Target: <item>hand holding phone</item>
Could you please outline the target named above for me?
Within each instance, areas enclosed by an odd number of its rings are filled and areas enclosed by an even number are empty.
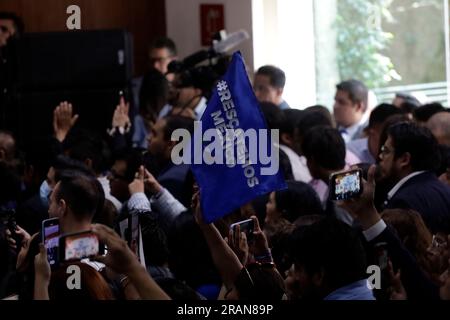
[[[362,173],[362,169],[354,169],[349,171],[339,172],[335,173],[331,175],[330,180],[330,196],[331,200],[347,200],[359,197],[363,193]]]
[[[65,234],[59,238],[59,246],[60,262],[80,260],[96,256],[103,255],[105,252],[105,248],[103,244],[99,240],[96,234],[91,231],[82,232],[70,234]]]
[[[231,232],[235,232],[237,226],[239,226],[239,232],[244,232],[247,238],[247,241],[252,241],[253,239],[253,233],[255,229],[254,220],[252,219],[248,219],[232,224],[229,228],[233,231]]]
[[[49,219],[43,221],[41,231],[42,238],[42,242],[47,250],[47,256],[50,266],[54,266],[57,265],[58,261],[59,234],[59,218],[53,218]]]

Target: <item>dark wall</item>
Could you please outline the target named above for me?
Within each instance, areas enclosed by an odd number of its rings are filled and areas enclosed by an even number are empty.
[[[166,34],[165,8],[165,0],[0,0],[0,11],[13,11],[22,17],[25,23],[26,31],[31,32],[62,31],[67,31],[66,21],[69,16],[66,12],[67,7],[71,5],[78,5],[81,9],[81,30],[115,29],[120,28],[126,29],[133,34],[134,42],[134,54],[135,74],[139,75],[143,73],[147,66],[147,48],[149,43],[157,36],[162,36]]]

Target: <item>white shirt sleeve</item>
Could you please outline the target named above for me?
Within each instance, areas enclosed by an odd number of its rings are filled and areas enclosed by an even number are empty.
[[[144,193],[138,192],[140,193],[136,193],[131,196],[128,202],[128,208],[130,211],[134,210],[151,211],[151,207],[150,202]]]
[[[187,210],[167,189],[163,188],[161,192],[151,197],[151,203],[156,209],[160,213],[161,217],[169,222],[173,221],[178,215]]]
[[[386,224],[381,218],[380,221],[379,221],[368,229],[362,232],[365,238],[367,241],[371,241],[381,234],[385,229],[386,228]]]

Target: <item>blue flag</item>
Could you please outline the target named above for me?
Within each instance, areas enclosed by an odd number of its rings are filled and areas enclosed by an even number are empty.
[[[191,167],[199,187],[201,195],[201,205],[204,221],[210,223],[232,212],[258,196],[287,187],[279,167],[279,155],[278,147],[273,147],[279,140],[278,131],[267,130],[267,125],[249,81],[241,54],[238,52],[233,55],[232,60],[225,75],[218,81],[200,122],[195,124],[194,138],[191,142]]]

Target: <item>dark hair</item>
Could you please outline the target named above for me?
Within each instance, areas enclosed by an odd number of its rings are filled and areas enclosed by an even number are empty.
[[[287,154],[280,148],[279,150],[278,148],[279,154],[279,159],[280,169],[283,174],[284,179],[287,180],[294,180],[293,172],[292,170],[292,166],[289,158]]]
[[[156,38],[152,43],[150,47],[150,49],[159,49],[166,48],[170,52],[171,56],[176,56],[177,54],[177,49],[175,44],[174,41],[169,38],[165,37],[158,37],[160,38]]]
[[[82,300],[86,301],[99,300],[114,300],[115,298],[112,290],[108,283],[102,275],[102,274],[86,263],[76,262],[70,264],[75,265],[81,269],[80,290],[72,290],[68,289],[67,284],[68,278],[72,275],[66,272],[67,267],[61,267],[52,271],[51,280],[49,286],[49,295],[52,300]]]
[[[415,97],[413,95],[406,92],[397,92],[395,95],[396,98],[399,98],[404,100],[404,101],[401,106],[401,109],[403,109],[403,104],[406,103],[412,107],[412,109],[411,110],[416,108],[420,106],[421,104],[421,102]]]
[[[164,118],[166,122],[165,124],[164,131],[164,137],[166,140],[170,140],[171,138],[172,133],[177,129],[184,129],[188,130],[192,135],[194,131],[194,121],[192,118],[176,115],[171,115]]]
[[[426,122],[435,114],[447,110],[439,103],[435,102],[433,103],[425,104],[419,107],[414,110],[413,115],[416,121],[422,122]]]
[[[266,65],[261,67],[257,70],[256,75],[262,75],[267,76],[269,77],[270,85],[276,88],[284,88],[286,80],[286,77],[284,71],[277,67],[270,65]]]
[[[401,110],[405,113],[409,113],[411,114],[415,112],[413,111],[421,105],[417,106],[416,105],[409,102],[403,102],[400,106],[400,110]]]
[[[86,129],[77,129],[71,130],[64,141],[64,149],[71,158],[84,162],[89,159],[91,163],[93,171],[98,174],[108,169],[109,168],[111,153],[109,148],[105,141],[96,133]]]
[[[55,158],[52,164],[52,166],[55,171],[55,182],[58,182],[64,174],[64,172],[71,171],[76,171],[84,175],[94,178],[95,176],[92,170],[87,167],[84,163],[76,159],[70,158],[64,155],[60,155]]]
[[[309,111],[309,110],[304,112],[301,118],[298,122],[296,126],[297,130],[297,134],[301,137],[304,137],[307,132],[313,128],[318,126],[322,126],[333,127],[331,117],[330,118],[322,112],[314,111]]]
[[[136,173],[143,162],[143,154],[139,150],[130,148],[126,147],[128,148],[123,148],[116,151],[113,156],[114,161],[124,161],[126,164],[126,168],[123,179],[124,178],[126,182],[131,183],[134,179]]]
[[[391,138],[395,152],[395,159],[407,152],[411,155],[410,165],[414,171],[426,170],[435,171],[440,165],[441,159],[437,141],[428,128],[419,126],[413,123],[399,123],[388,128],[388,134]]]
[[[291,242],[291,256],[296,266],[302,266],[306,273],[311,276],[317,273],[323,272],[326,287],[331,291],[367,277],[366,270],[367,264],[365,251],[358,235],[352,228],[343,222],[333,217],[327,217],[318,222],[306,227],[299,227],[292,233]]]
[[[260,102],[259,104],[262,112],[266,121],[269,130],[270,129],[279,129],[282,127],[284,119],[284,114],[282,110],[276,105],[270,102]]]
[[[22,18],[21,18],[16,14],[12,12],[0,12],[0,19],[5,20],[12,20],[14,25],[15,30],[16,28],[16,34],[13,36],[17,38],[18,38],[24,33],[25,27]]]
[[[409,117],[405,114],[397,114],[392,116],[388,117],[383,124],[382,129],[380,135],[378,150],[378,155],[381,153],[381,149],[382,147],[385,143],[388,137],[388,131],[391,126],[398,123],[405,122],[412,122]],[[377,158],[378,161],[378,156]]]
[[[305,112],[301,110],[290,108],[292,109],[286,109],[282,110],[284,116],[283,118],[283,122],[280,129],[281,129],[281,133],[285,133],[289,134],[293,136],[294,134],[295,128],[297,124],[303,116]]]
[[[265,265],[253,264],[242,269],[234,283],[236,289],[240,300],[267,301],[274,301],[281,300],[285,292],[284,280],[276,268],[272,265]]]
[[[62,177],[57,194],[55,194],[57,201],[64,199],[74,215],[79,219],[82,219],[87,217],[92,218],[98,210],[100,206],[101,198],[97,180],[83,175],[77,175],[75,176],[67,177]]]
[[[298,181],[287,181],[288,188],[286,189],[275,192],[275,198],[277,210],[281,212],[283,217],[287,220],[292,223],[301,216],[305,215],[322,214],[323,212],[320,200],[316,192],[309,184]]]
[[[329,127],[319,126],[308,131],[304,137],[302,145],[302,149],[303,153],[308,160],[308,161],[312,160],[323,168],[330,170],[340,170],[345,167],[346,147],[343,139],[338,130]]]
[[[398,108],[391,104],[383,103],[374,108],[370,114],[368,127],[371,128],[376,125],[381,124],[387,119],[391,116],[397,114],[402,114],[403,112],[402,110]]]
[[[143,76],[142,84],[139,93],[139,111],[142,116],[147,120],[155,123],[160,111],[167,102],[169,93],[169,83],[166,77],[157,70],[152,68]]]
[[[415,257],[421,269],[429,275],[431,274],[431,266],[428,257],[427,249],[431,245],[432,239],[432,235],[426,226],[420,214],[416,211],[409,209],[390,209],[382,212],[381,216],[383,220],[394,228],[398,236],[404,245]]]
[[[316,112],[320,113],[328,119],[328,121],[333,128],[336,127],[335,121],[333,116],[329,109],[326,107],[322,105],[314,105],[309,107],[308,107],[303,111],[310,112]]]
[[[336,85],[337,90],[348,92],[349,98],[353,103],[358,103],[362,102],[363,104],[363,111],[366,111],[368,104],[368,89],[365,85],[365,84],[360,81],[354,79],[350,79],[342,82]]]

